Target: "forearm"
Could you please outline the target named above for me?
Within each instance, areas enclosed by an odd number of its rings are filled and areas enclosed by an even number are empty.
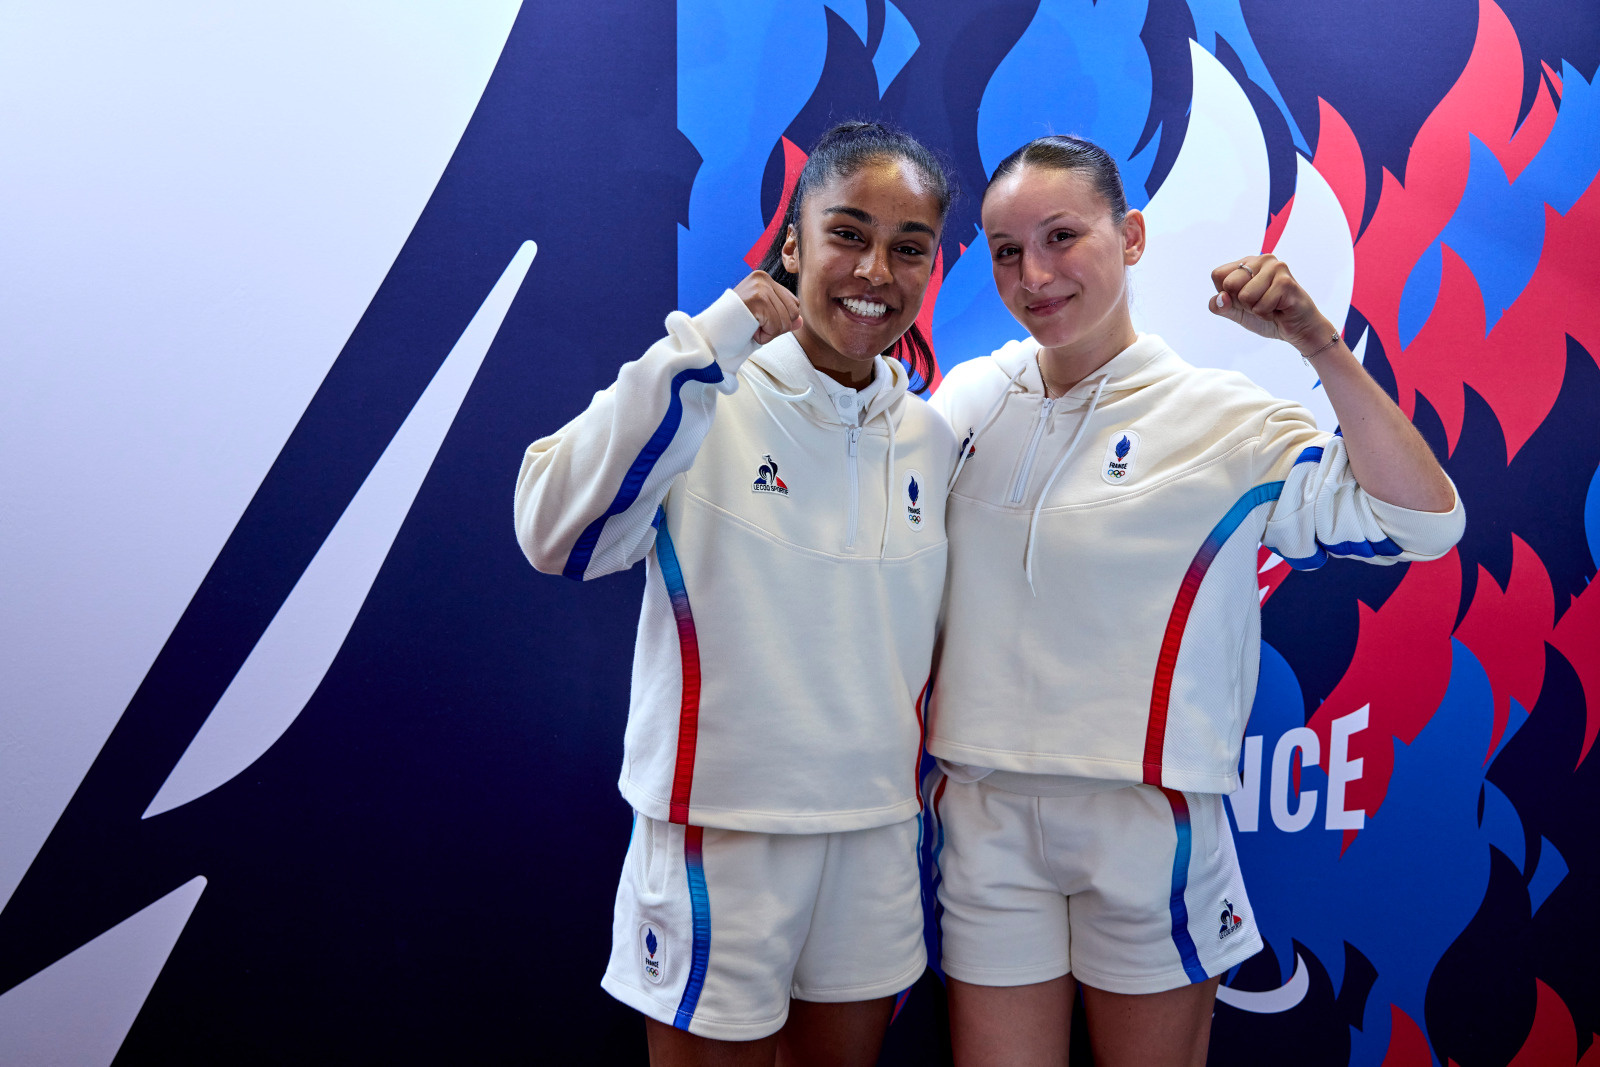
[[[1366,492],[1379,500],[1416,511],[1449,512],[1455,504],[1455,493],[1432,451],[1413,425],[1341,341],[1311,359],[1338,419],[1353,474]],[[1324,337],[1334,333],[1331,325]],[[1302,347],[1313,351],[1314,344]]]
[[[1451,513],[1456,502],[1452,485],[1416,429],[1356,359],[1283,262],[1268,254],[1227,262],[1212,270],[1211,279],[1217,294],[1208,304],[1213,314],[1231,319],[1257,335],[1285,340],[1312,362],[1339,421],[1349,468],[1362,490],[1374,499],[1415,512]]]

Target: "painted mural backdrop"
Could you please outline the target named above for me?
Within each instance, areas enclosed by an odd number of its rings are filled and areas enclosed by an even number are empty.
[[[1383,570],[1345,563],[1302,574],[1262,549],[1263,671],[1231,813],[1268,951],[1229,976],[1218,1013],[1212,1060],[1224,1063],[1576,1063],[1596,1027],[1593,743],[1600,726],[1600,600],[1589,590],[1600,536],[1599,413],[1600,275],[1600,128],[1590,56],[1556,31],[1562,14],[1496,6],[1115,3],[1072,0],[963,9],[887,1],[830,4],[826,24],[801,8],[685,5],[680,13],[679,123],[703,158],[680,243],[680,297],[691,306],[709,302],[785,191],[806,144],[837,117],[885,115],[941,146],[972,194],[956,208],[944,238],[937,285],[924,308],[941,369],[997,347],[1019,331],[995,296],[976,216],[984,176],[1015,146],[1044,132],[1074,132],[1105,145],[1121,162],[1131,204],[1147,212],[1150,248],[1133,276],[1136,324],[1173,340],[1192,362],[1244,370],[1273,392],[1304,401],[1327,427],[1336,422],[1310,371],[1281,346],[1242,337],[1205,311],[1210,266],[1258,250],[1284,257],[1442,456],[1468,504],[1468,536],[1444,562]],[[746,100],[730,125],[727,99]]]
[[[1590,590],[1600,549],[1600,10],[1588,2],[1317,3],[1281,0],[684,0],[671,8],[598,0],[592,4],[275,5],[271,12],[168,4],[135,13],[25,10],[1,37],[5,350],[0,442],[5,610],[0,627],[0,1062],[640,1062],[641,1027],[597,989],[629,814],[614,790],[639,575],[584,586],[532,574],[514,545],[508,504],[522,447],[575,412],[653,339],[672,306],[697,311],[749,269],[816,135],[840,118],[887,117],[939,149],[962,182],[922,314],[943,371],[1018,333],[993,292],[977,212],[986,173],[1013,147],[1044,132],[1077,132],[1114,152],[1151,243],[1133,278],[1136,321],[1202,364],[1236,368],[1334,421],[1309,368],[1206,314],[1211,266],[1259,250],[1284,257],[1444,460],[1470,515],[1462,544],[1436,564],[1295,571],[1262,550],[1262,676],[1230,812],[1267,950],[1226,977],[1215,1019],[1214,1064],[1600,1065],[1600,755],[1600,594]],[[913,989],[890,1033],[884,1063],[940,1063],[941,985],[932,973]]]

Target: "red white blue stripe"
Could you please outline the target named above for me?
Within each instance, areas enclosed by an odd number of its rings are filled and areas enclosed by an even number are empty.
[[[680,565],[662,512],[658,509],[656,520],[657,531],[655,545],[657,560],[677,626],[680,648],[682,683],[676,760],[669,809],[669,822],[687,825],[690,805],[698,731],[698,721],[701,687],[701,674],[697,635],[692,610]]]
[[[1202,582],[1220,550],[1254,509],[1277,500],[1285,483],[1277,481],[1257,486],[1242,495],[1210,532],[1192,560],[1182,581],[1164,633],[1154,678],[1143,760],[1144,783],[1161,786],[1162,761],[1173,677],[1187,622]]]
[[[930,673],[913,705],[919,732],[919,742],[913,768],[913,786],[917,793],[920,810],[924,804],[920,786],[923,774],[923,765],[926,749],[926,729],[927,713],[933,687],[934,675]]]
[[[1163,788],[1162,792],[1172,808],[1176,835],[1169,906],[1173,941],[1182,962],[1186,975],[1191,983],[1203,982],[1209,977],[1200,962],[1197,949],[1190,932],[1186,900],[1188,872],[1192,849],[1192,830],[1190,813],[1186,797],[1179,791]]]
[[[611,517],[627,510],[637,499],[653,469],[677,433],[682,420],[683,407],[681,395],[681,388],[690,381],[715,384],[723,380],[724,376],[721,366],[714,362],[703,368],[686,370],[675,375],[670,384],[670,398],[667,410],[658,426],[624,476],[616,496],[604,512],[587,526],[578,537],[563,569],[563,576],[581,581],[588,568],[606,523]]]
[[[687,1030],[695,1012],[705,981],[708,967],[711,930],[711,914],[703,861],[703,840],[704,828],[697,826],[685,826],[685,854],[688,886],[691,900],[693,943],[689,977],[674,1019],[674,1028]]]

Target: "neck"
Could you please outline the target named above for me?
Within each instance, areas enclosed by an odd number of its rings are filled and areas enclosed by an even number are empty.
[[[803,325],[795,333],[795,337],[811,363],[819,372],[845,386],[859,390],[870,384],[875,372],[875,360],[870,358],[863,360],[846,358],[833,351],[830,347],[810,333]]]
[[[862,368],[855,366],[846,369],[842,369],[824,365],[813,362],[813,366],[821,373],[833,380],[852,389],[860,390],[869,385],[873,379],[874,363],[868,363]]]
[[[1122,323],[1116,331],[1056,348],[1040,348],[1038,352],[1038,364],[1046,397],[1059,397],[1080,383],[1113,359],[1137,340],[1137,334],[1130,323]]]

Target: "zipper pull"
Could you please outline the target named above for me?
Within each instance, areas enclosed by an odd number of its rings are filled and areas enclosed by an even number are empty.
[[[848,456],[853,458],[857,456],[858,452],[858,442],[861,431],[861,427],[852,427],[847,430],[847,442]]]

